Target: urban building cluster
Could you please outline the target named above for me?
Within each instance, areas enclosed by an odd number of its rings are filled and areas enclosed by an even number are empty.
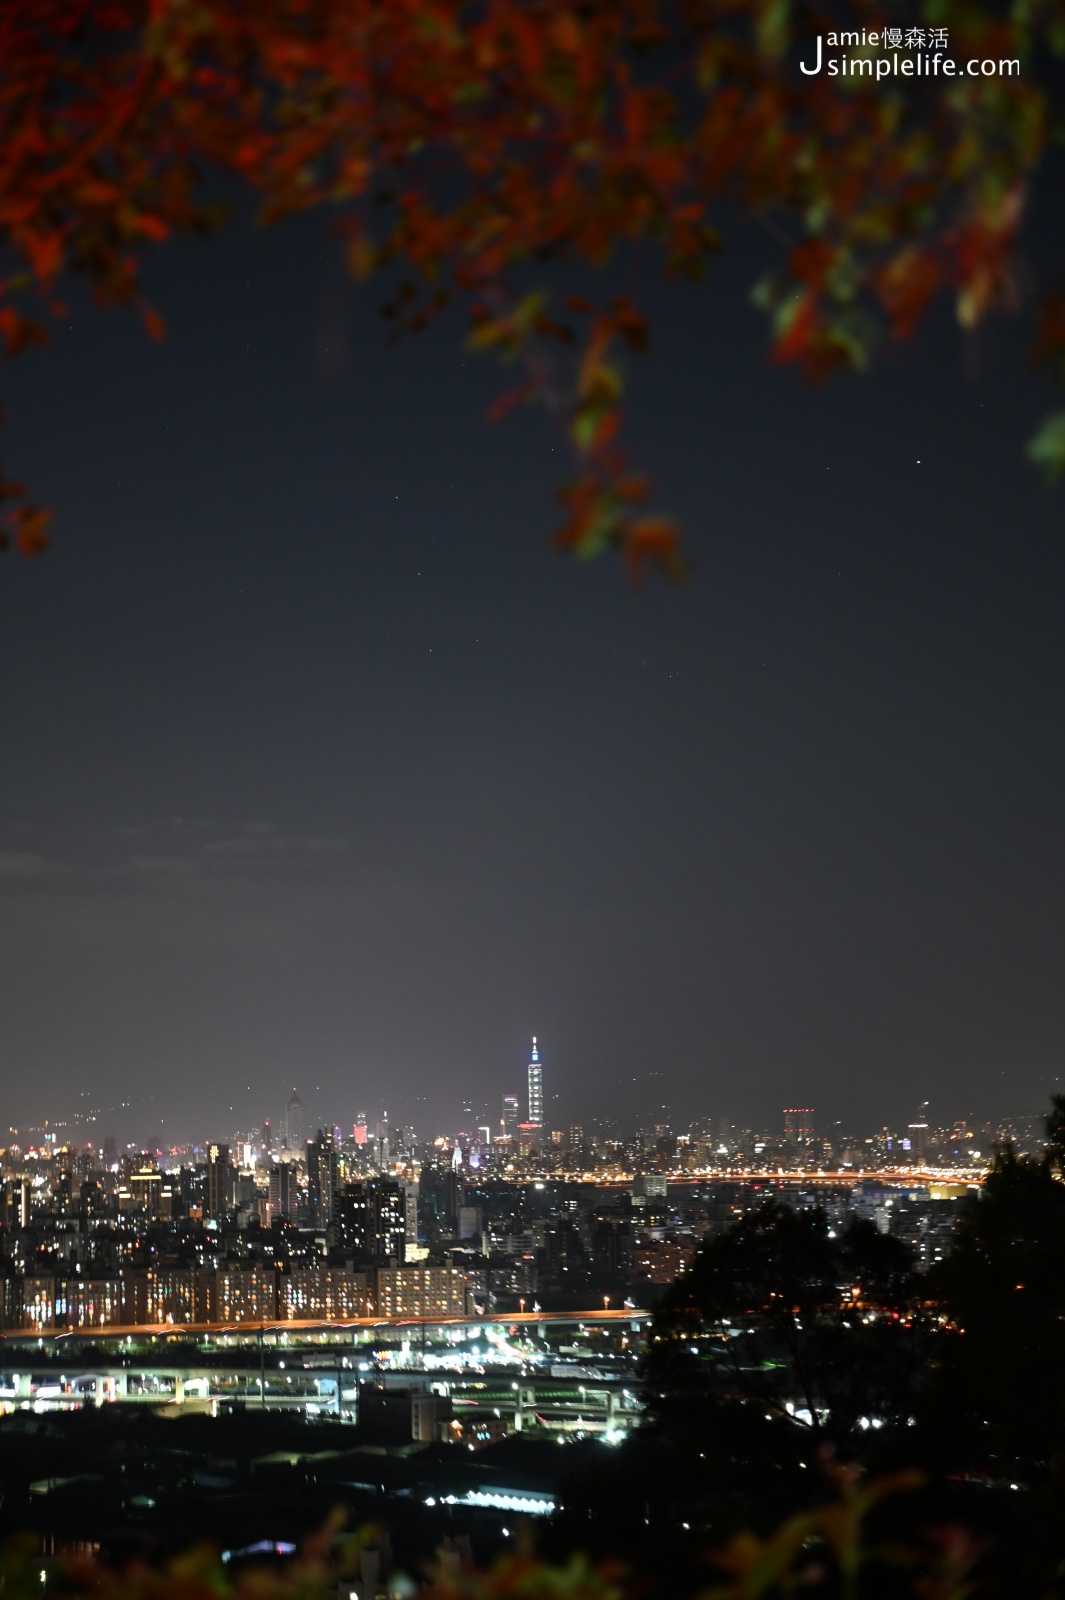
[[[460,1317],[544,1305],[645,1305],[684,1269],[701,1239],[772,1193],[793,1205],[823,1205],[832,1221],[856,1212],[912,1244],[926,1263],[944,1250],[956,1207],[1002,1137],[1029,1144],[1038,1136],[1038,1121],[978,1128],[966,1121],[936,1127],[923,1107],[906,1128],[859,1136],[820,1126],[811,1107],[787,1107],[773,1135],[703,1117],[680,1132],[650,1116],[634,1133],[619,1136],[609,1120],[557,1131],[546,1124],[543,1064],[534,1039],[524,1101],[508,1092],[497,1125],[467,1109],[468,1131],[422,1143],[412,1129],[359,1115],[348,1133],[337,1125],[308,1130],[302,1098],[293,1090],[277,1133],[268,1121],[254,1132],[180,1151],[119,1150],[114,1139],[76,1144],[55,1127],[11,1138],[0,1156],[0,1307],[7,1330]]]

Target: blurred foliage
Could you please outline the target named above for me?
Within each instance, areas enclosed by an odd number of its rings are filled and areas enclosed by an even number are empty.
[[[802,1592],[820,1600],[854,1600],[887,1592],[927,1600],[965,1600],[972,1588],[970,1576],[980,1553],[980,1545],[958,1528],[930,1529],[911,1539],[884,1538],[875,1517],[884,1503],[919,1486],[919,1476],[909,1472],[866,1482],[854,1471],[832,1472],[834,1495],[830,1501],[786,1520],[763,1538],[747,1530],[703,1554],[700,1600],[757,1600]],[[245,1566],[234,1572],[211,1547],[195,1548],[157,1569],[135,1562],[119,1570],[88,1557],[42,1560],[34,1540],[17,1541],[0,1556],[0,1591],[7,1600],[77,1600],[90,1595],[99,1600],[326,1600],[357,1585],[359,1552],[376,1530],[342,1536],[343,1514],[338,1512],[295,1558],[281,1566]],[[526,1533],[517,1552],[485,1570],[458,1563],[453,1552],[442,1553],[422,1576],[421,1600],[635,1600],[647,1587],[616,1561],[595,1562],[577,1553],[558,1565],[537,1556]],[[370,1588],[375,1591],[414,1594],[413,1581],[406,1574],[397,1586],[379,1578]]]
[[[638,252],[669,277],[702,277],[727,230],[757,215],[780,242],[780,266],[756,290],[771,322],[774,356],[818,378],[840,367],[865,367],[883,340],[909,337],[937,293],[950,295],[963,328],[1018,300],[1013,257],[1039,160],[1063,131],[1060,57],[1065,53],[1065,0],[923,0],[915,17],[947,31],[957,60],[1018,61],[1017,75],[833,78],[799,71],[819,32],[884,26],[875,0],[809,0],[195,0],[8,0],[0,10],[0,337],[9,356],[44,342],[49,317],[68,315],[60,290],[69,272],[87,277],[98,300],[136,305],[153,337],[164,327],[139,286],[142,253],[170,236],[218,226],[217,173],[239,176],[259,198],[264,221],[318,209],[342,234],[351,270],[360,279],[383,272],[391,286],[385,312],[395,331],[418,330],[456,301],[469,319],[470,342],[522,365],[523,379],[497,406],[542,401],[566,430],[575,461],[556,542],[584,557],[615,546],[637,579],[649,564],[676,575],[683,567],[672,521],[647,509],[648,483],[631,471],[618,441],[628,355],[646,343],[646,328],[633,299],[551,298],[550,268],[570,262],[596,268]],[[30,555],[47,545],[49,520],[18,484],[0,476],[9,539]],[[1036,355],[1060,366],[1065,356],[1065,317],[1053,296],[1045,305]],[[1052,475],[1065,464],[1062,417],[1044,424],[1031,453]]]

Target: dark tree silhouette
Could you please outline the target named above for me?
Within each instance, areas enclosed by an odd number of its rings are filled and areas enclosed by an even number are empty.
[[[707,1242],[656,1312],[646,1362],[648,1421],[608,1465],[568,1489],[566,1531],[602,1552],[622,1550],[644,1568],[671,1557],[664,1592],[683,1592],[699,1538],[722,1538],[742,1527],[763,1533],[782,1512],[800,1513],[817,1500],[826,1463],[918,1468],[926,1483],[911,1514],[976,1525],[988,1541],[980,1577],[988,1593],[1045,1597],[1065,1569],[1065,1523],[1060,1514],[1065,1481],[1065,1265],[1065,1097],[1054,1097],[1048,1118],[1046,1152],[1026,1159],[1007,1146],[997,1151],[984,1187],[964,1205],[948,1259],[920,1275],[907,1248],[861,1220],[834,1235],[823,1214],[767,1203]]]
[[[609,1463],[567,1487],[567,1531],[602,1553],[614,1549],[645,1569],[665,1548],[671,1552],[670,1581],[682,1592],[692,1573],[684,1564],[707,1538],[723,1538],[744,1527],[765,1535],[780,1514],[809,1508],[823,1492],[826,1468],[836,1453],[847,1461],[891,1459],[890,1440],[908,1435],[913,1392],[927,1366],[928,1320],[919,1308],[912,1258],[907,1248],[861,1220],[835,1234],[822,1213],[767,1203],[707,1242],[656,1311],[645,1364],[648,1410],[646,1422]]]
[[[863,1437],[908,1425],[913,1387],[927,1357],[927,1327],[917,1304],[913,1258],[902,1243],[880,1234],[871,1223],[856,1219],[835,1236],[821,1211],[795,1211],[773,1202],[755,1211],[703,1248],[690,1269],[668,1293],[656,1317],[647,1366],[655,1413],[662,1419],[690,1405],[696,1394],[714,1404],[734,1404],[786,1419],[815,1446],[826,1441],[852,1455],[861,1454]]]
[[[928,1431],[928,1449],[948,1458],[953,1468],[997,1479],[1033,1483],[1060,1472],[1065,1462],[1065,1393],[1060,1380],[1065,1368],[1065,1184],[1059,1179],[1063,1103],[1058,1097],[1048,1118],[1049,1147],[1042,1158],[1024,1158],[1008,1146],[997,1151],[984,1187],[966,1206],[951,1253],[932,1274],[930,1285],[947,1318]]]

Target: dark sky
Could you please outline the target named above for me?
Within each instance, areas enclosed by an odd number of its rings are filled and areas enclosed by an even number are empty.
[[[294,1083],[314,1120],[386,1108],[427,1135],[460,1125],[460,1103],[519,1089],[532,1033],[543,1045],[553,1125],[642,1108],[648,1072],[660,1070],[675,1124],[701,1113],[774,1127],[789,1102],[864,1128],[910,1119],[924,1097],[935,1119],[1039,1110],[1060,1073],[1065,1032],[1063,641],[1065,491],[1049,495],[1022,453],[1054,390],[1024,367],[1022,325],[1005,323],[968,346],[944,314],[874,374],[815,389],[766,362],[764,325],[745,297],[772,247],[742,236],[703,286],[654,294],[653,352],[635,370],[629,444],[685,530],[698,570],[686,588],[630,591],[616,564],[572,565],[547,547],[565,454],[538,413],[489,425],[485,408],[510,379],[489,358],[464,356],[457,323],[389,352],[371,291],[348,292],[318,224],[163,250],[149,277],[170,338],[153,346],[130,315],[80,313],[45,356],[27,356],[5,373],[5,464],[56,510],[56,548],[39,563],[0,562],[0,1072],[10,1123],[130,1100],[101,1130],[140,1140],[216,1136],[279,1114]]]

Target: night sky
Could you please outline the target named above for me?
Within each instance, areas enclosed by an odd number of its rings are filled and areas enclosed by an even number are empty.
[[[634,365],[628,444],[683,527],[696,570],[687,587],[631,590],[615,561],[578,566],[548,548],[566,450],[538,411],[490,425],[484,412],[511,379],[489,358],[465,354],[458,320],[389,351],[374,289],[351,290],[318,222],[163,249],[148,276],[170,336],[155,346],[131,315],[80,308],[49,350],[5,370],[5,466],[55,510],[55,548],[40,562],[0,561],[0,1077],[5,1121],[17,1124],[129,1100],[97,1129],[141,1142],[216,1137],[280,1114],[295,1083],[314,1122],[382,1109],[427,1136],[463,1125],[462,1101],[489,1106],[521,1087],[532,1033],[542,1041],[551,1126],[643,1112],[657,1070],[675,1127],[703,1114],[777,1129],[787,1103],[864,1130],[909,1120],[927,1097],[933,1121],[1038,1112],[1061,1074],[1065,1021],[1064,491],[1048,493],[1022,449],[1056,392],[1025,366],[1023,319],[964,341],[945,308],[912,345],[890,352],[877,372],[817,389],[766,361],[766,330],[747,293],[774,246],[744,229],[704,285],[652,292],[652,352]],[[1029,298],[1040,268],[1021,263]]]

